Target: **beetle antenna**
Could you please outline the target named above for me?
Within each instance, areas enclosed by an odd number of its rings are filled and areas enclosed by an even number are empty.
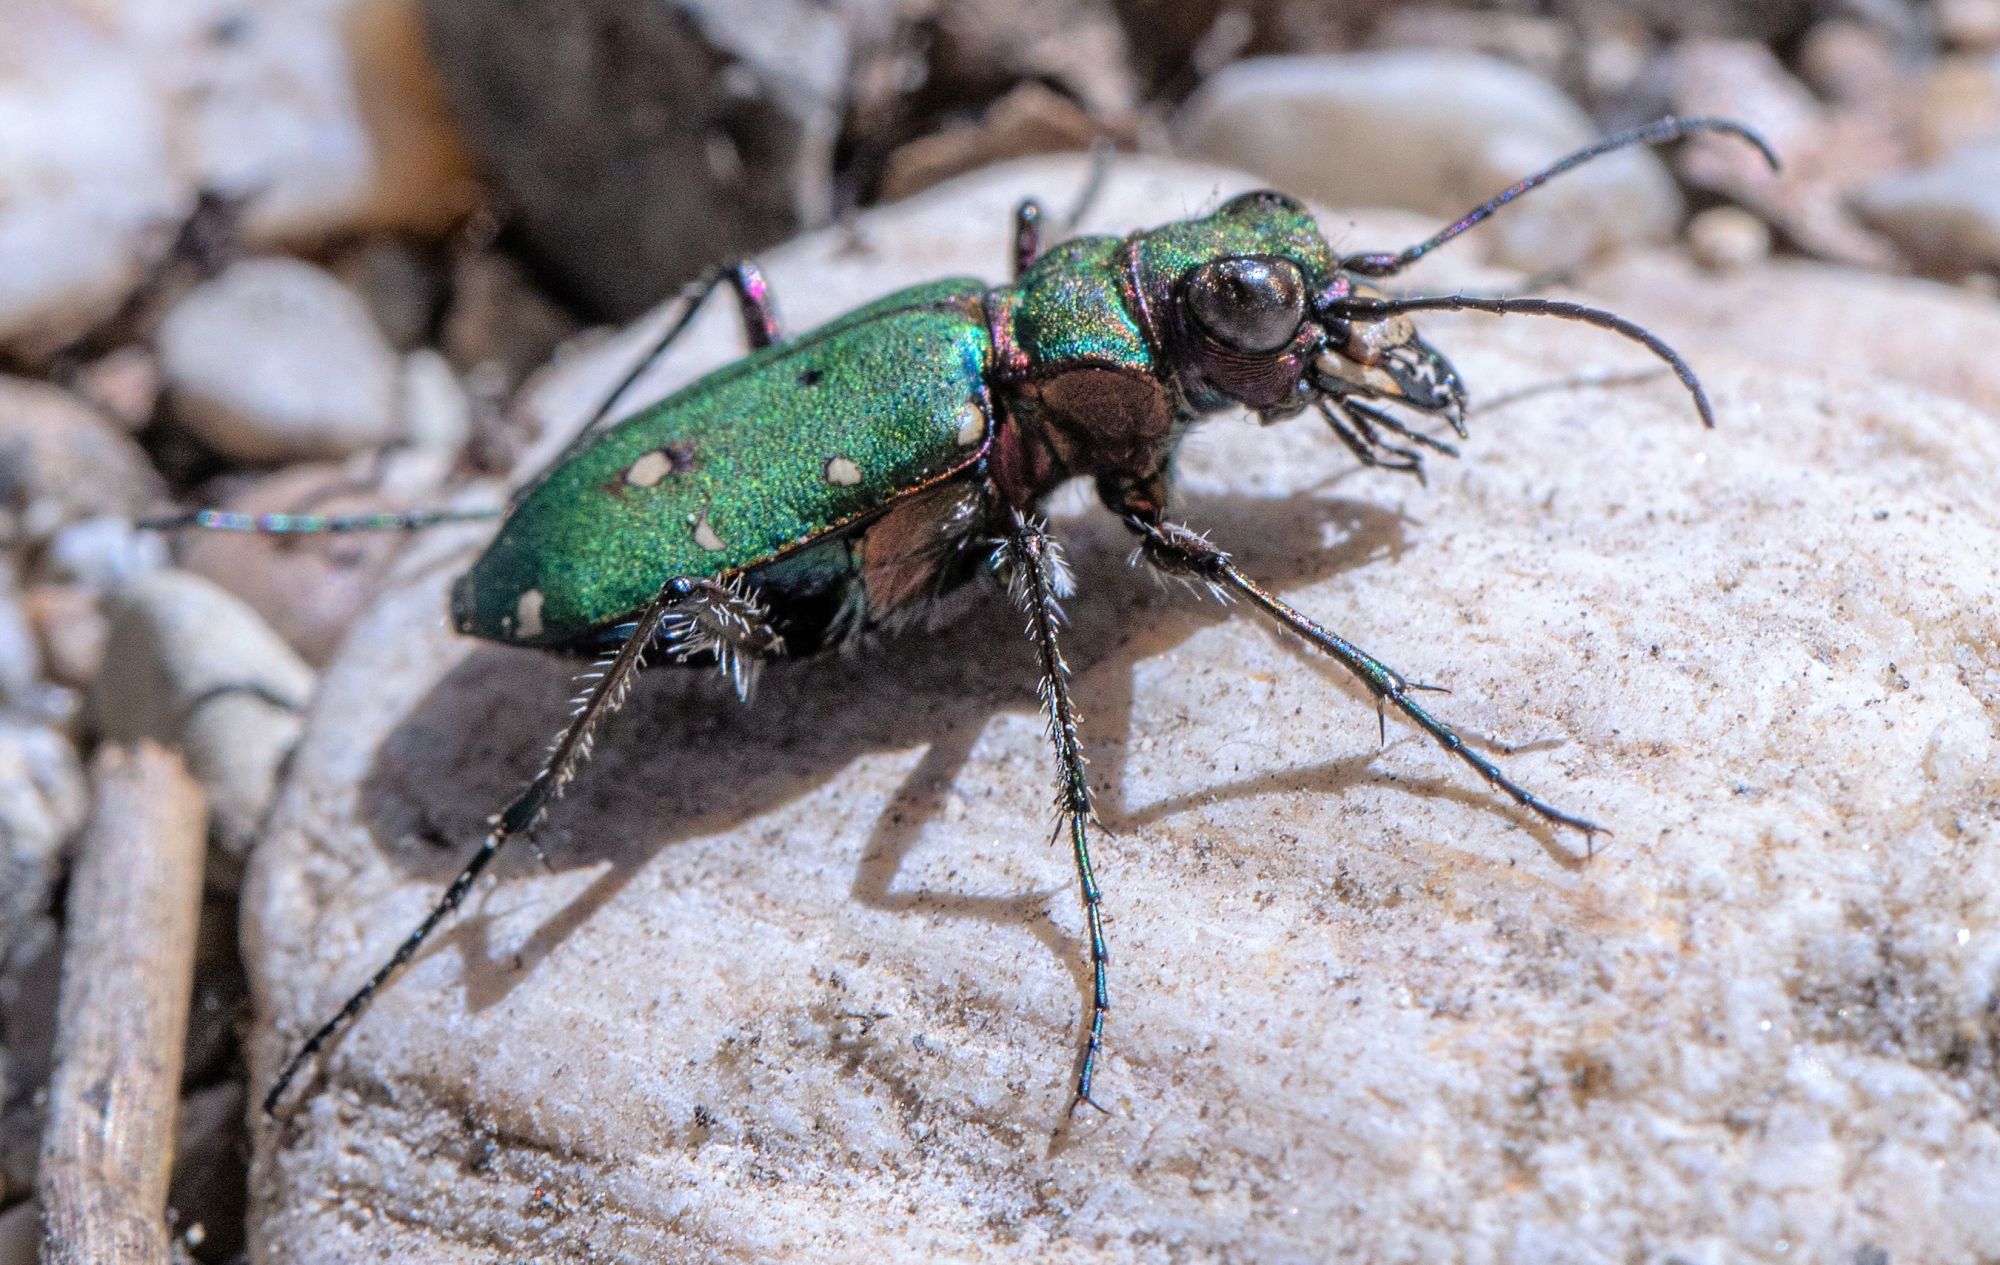
[[[1582,322],[1606,329],[1640,344],[1665,362],[1691,395],[1705,427],[1714,428],[1715,422],[1709,399],[1699,379],[1683,357],[1661,338],[1634,322],[1607,311],[1572,302],[1532,297],[1506,298],[1451,294],[1445,295],[1395,297],[1351,296],[1337,301],[1327,310],[1340,317],[1372,320],[1404,312],[1432,310],[1541,315]]]
[[[1561,159],[1541,171],[1524,178],[1426,240],[1397,253],[1363,253],[1342,258],[1339,265],[1342,270],[1369,277],[1387,276],[1403,270],[1431,251],[1478,225],[1511,201],[1567,171],[1603,155],[1632,145],[1659,145],[1702,131],[1736,136],[1756,148],[1774,172],[1781,164],[1770,144],[1746,125],[1724,118],[1667,116],[1648,124],[1618,132]]]

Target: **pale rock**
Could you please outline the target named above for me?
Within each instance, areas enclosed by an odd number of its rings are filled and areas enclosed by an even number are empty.
[[[1894,110],[1907,93],[1913,68],[1888,31],[1855,18],[1830,18],[1814,25],[1797,54],[1803,76],[1820,97],[1845,106],[1886,111]]]
[[[130,433],[140,432],[151,422],[162,386],[158,361],[149,348],[128,344],[108,353],[79,371],[74,384],[77,391]]]
[[[65,847],[82,822],[89,803],[82,767],[70,741],[52,729],[7,715],[0,715],[0,964],[12,958],[20,934],[34,920],[45,913],[63,861]]]
[[[395,435],[398,358],[358,297],[333,276],[301,260],[274,257],[240,261],[183,297],[164,317],[156,338],[174,417],[217,451],[240,460],[262,462],[342,456],[383,444]]]
[[[66,524],[97,515],[135,516],[164,497],[163,486],[139,446],[79,398],[46,383],[0,375],[0,535],[44,539]]]
[[[135,524],[131,518],[105,515],[74,522],[53,534],[38,561],[39,578],[60,583],[75,584],[99,594],[114,591],[167,564],[168,558],[167,540],[158,532]]]
[[[0,554],[0,705],[22,706],[34,702],[43,667],[39,646],[33,632],[11,558]]]
[[[2000,0],[1939,0],[1935,7],[1935,20],[1940,34],[1953,45],[1965,48],[1988,49],[2000,44]]]
[[[92,717],[103,737],[120,740],[151,738],[179,747],[207,794],[216,838],[227,858],[240,860],[253,842],[278,772],[299,732],[302,713],[315,685],[314,673],[247,605],[202,577],[171,569],[149,573],[119,592],[112,603],[105,661],[91,692]]]
[[[274,0],[196,0],[164,6],[147,0],[54,0],[10,7],[0,69],[0,343],[43,355],[112,312],[168,246],[201,190],[244,199],[244,229],[253,243],[290,241],[378,229],[437,234],[464,217],[476,195],[470,164],[444,112],[412,0],[340,0],[304,5]]]
[[[1464,317],[1421,322],[1487,404],[1459,463],[1433,462],[1429,487],[1353,465],[1309,415],[1269,429],[1217,418],[1185,446],[1179,511],[1288,597],[1416,678],[1452,688],[1434,703],[1529,786],[1613,829],[1591,862],[1393,719],[1383,750],[1365,693],[1244,611],[1201,603],[1128,568],[1129,535],[1083,497],[1058,498],[1079,586],[1065,635],[1099,809],[1114,1004],[1097,1092],[1110,1114],[1067,1116],[1084,982],[1072,866],[1049,838],[1050,758],[1017,614],[991,594],[942,632],[767,673],[754,708],[709,676],[662,670],[645,677],[540,835],[553,869],[521,848],[295,1086],[288,1122],[256,1132],[252,1252],[282,1261],[805,1259],[998,1261],[1639,1260],[1850,1260],[1869,1243],[1912,1261],[1993,1257],[2000,1168],[1994,996],[2000,985],[2000,779],[1990,758],[2000,717],[1995,415],[1883,376],[1839,339],[1792,363],[1704,339],[1689,349],[1718,403],[1713,434],[1644,352],[1575,324]],[[245,951],[258,1001],[253,1094],[427,911],[564,717],[576,663],[452,637],[442,619],[446,589],[485,533],[457,528],[420,539],[330,668],[245,888]],[[1044,160],[995,168],[768,254],[768,275],[797,329],[919,277],[1004,274],[1008,210],[1029,192],[1061,205],[1084,164]],[[1242,178],[1174,163],[1116,165],[1089,225],[1128,228],[1212,205]],[[567,365],[566,400],[600,395],[658,319]],[[738,353],[733,314],[717,303],[661,383]],[[1743,323],[1799,317],[1746,283]],[[1973,360],[1991,343],[1945,324],[1932,336]]]
[[[1553,86],[1516,67],[1478,54],[1432,50],[1402,50],[1369,53],[1255,58],[1230,65],[1206,82],[1184,109],[1176,128],[1182,153],[1252,172],[1284,191],[1338,205],[1382,205],[1423,210],[1449,221],[1517,180],[1598,138],[1601,133],[1585,113]],[[1621,246],[1665,239],[1678,225],[1684,207],[1671,179],[1656,156],[1636,150],[1605,157],[1550,184],[1495,219],[1484,244],[1495,261],[1536,272],[1564,269]]]
[[[1929,270],[1949,275],[1968,270],[2000,270],[2000,135],[1990,139],[1966,145],[1933,164],[1917,170],[1890,174],[1868,186],[1859,200],[1860,211],[1872,225],[1895,240],[1905,253]]]
[[[1919,162],[1929,163],[1946,157],[1970,143],[2000,138],[2000,55],[1970,56],[1945,56],[1929,69],[1913,96],[1911,125],[1914,156]]]
[[[1761,219],[1739,207],[1720,206],[1706,209],[1690,219],[1685,233],[1690,252],[1697,263],[1712,271],[1729,271],[1762,261],[1769,255],[1772,243],[1770,229]]]
[[[22,603],[36,639],[46,674],[60,685],[76,689],[87,688],[102,664],[108,626],[100,606],[99,595],[84,586],[72,584],[40,584],[25,592]]]

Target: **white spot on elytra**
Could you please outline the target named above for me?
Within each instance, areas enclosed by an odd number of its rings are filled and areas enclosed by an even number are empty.
[[[959,411],[960,424],[956,434],[956,443],[962,447],[974,447],[984,438],[986,427],[986,415],[977,401],[968,401]]]
[[[824,477],[826,482],[835,486],[853,486],[861,482],[861,471],[855,462],[844,456],[834,456],[827,460],[824,467]]]
[[[720,551],[726,546],[710,524],[705,510],[693,523],[693,537],[698,546],[707,551]]]
[[[543,632],[542,613],[545,595],[538,589],[530,589],[522,593],[517,601],[514,635],[519,638],[536,638]]]
[[[628,484],[647,489],[654,486],[674,470],[674,461],[665,453],[654,449],[642,455],[627,468],[623,477]]]

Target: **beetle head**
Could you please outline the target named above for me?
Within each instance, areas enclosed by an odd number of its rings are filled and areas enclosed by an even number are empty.
[[[1282,194],[1261,190],[1228,200],[1210,219],[1212,254],[1186,263],[1170,293],[1183,392],[1198,411],[1243,405],[1274,421],[1329,398],[1378,400],[1446,418],[1455,429],[1461,428],[1465,393],[1451,364],[1419,337],[1409,316],[1398,313],[1374,318],[1353,313],[1345,302],[1360,294],[1383,299],[1343,269],[1302,204]]]

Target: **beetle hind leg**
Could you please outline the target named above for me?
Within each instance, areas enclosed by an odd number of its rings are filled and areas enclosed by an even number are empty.
[[[621,705],[638,670],[670,614],[696,600],[704,582],[679,578],[669,582],[639,614],[616,652],[598,662],[580,678],[583,687],[541,767],[511,801],[490,819],[489,833],[421,922],[408,934],[388,960],[378,967],[329,1019],[312,1032],[279,1071],[263,1101],[263,1111],[274,1115],[289,1085],[318,1052],[359,1017],[375,995],[417,953],[436,929],[459,908],[479,878],[512,839],[528,832],[559,797],[578,768],[590,753],[597,726]]]
[[[1079,737],[1080,718],[1069,689],[1069,669],[1057,642],[1062,619],[1060,602],[1074,587],[1057,545],[1038,522],[1022,516],[998,558],[1006,571],[1011,595],[1027,618],[1027,631],[1037,650],[1040,673],[1039,690],[1057,763],[1056,806],[1070,837],[1088,933],[1092,978],[1085,1045],[1070,1110],[1085,1104],[1104,1110],[1091,1094],[1109,1006],[1107,984],[1108,951],[1103,927],[1100,890],[1089,851],[1089,827],[1095,820]]]
[[[1378,711],[1385,705],[1393,708],[1426,733],[1447,752],[1472,768],[1490,785],[1542,820],[1583,833],[1588,856],[1596,835],[1605,829],[1587,819],[1559,810],[1514,781],[1492,761],[1470,747],[1458,733],[1424,709],[1411,696],[1414,692],[1436,688],[1415,683],[1296,609],[1243,574],[1228,554],[1188,528],[1133,517],[1127,523],[1142,536],[1142,552],[1149,561],[1170,575],[1189,577],[1245,600],[1337,662],[1358,678],[1377,700]]]

